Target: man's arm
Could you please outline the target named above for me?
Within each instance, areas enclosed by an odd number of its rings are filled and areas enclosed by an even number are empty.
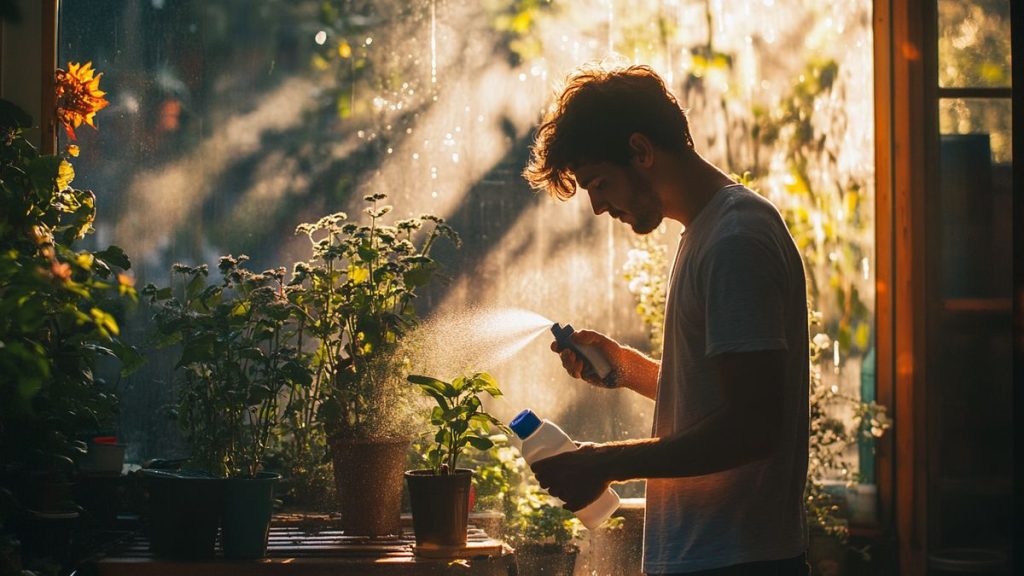
[[[610,482],[644,478],[664,478],[698,476],[730,469],[767,457],[777,448],[781,433],[786,354],[784,350],[726,353],[716,357],[717,373],[725,393],[725,401],[720,409],[692,428],[669,437],[584,446],[578,451],[562,454],[536,462],[532,467],[539,481],[550,493],[566,502],[566,507],[573,510],[581,508],[596,499]]]
[[[617,387],[628,388],[652,400],[656,398],[660,362],[631,347],[622,345],[600,333],[588,330],[580,330],[573,333],[572,338],[576,344],[589,345],[598,349],[609,361],[612,367]],[[552,342],[551,349],[559,354],[563,365],[569,374],[576,378],[581,379],[600,387],[605,387],[592,373],[584,372],[583,363],[571,349],[561,349],[556,342]]]

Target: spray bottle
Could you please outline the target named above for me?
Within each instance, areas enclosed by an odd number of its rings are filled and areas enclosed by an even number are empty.
[[[584,364],[584,372],[590,372],[597,376],[604,387],[615,388],[617,384],[610,364],[601,351],[596,346],[574,343],[570,337],[575,331],[571,325],[567,324],[563,327],[556,322],[550,329],[560,347],[572,349]]]
[[[578,450],[577,446],[560,427],[548,420],[542,420],[530,410],[523,410],[510,422],[509,426],[521,440],[520,452],[528,464],[564,452]],[[610,517],[618,507],[620,501],[618,495],[609,488],[596,500],[585,507],[574,512],[578,519],[590,530],[594,530]]]

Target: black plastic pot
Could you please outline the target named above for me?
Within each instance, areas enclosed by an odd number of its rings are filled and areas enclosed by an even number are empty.
[[[262,558],[266,555],[269,530],[273,508],[273,498],[275,486],[280,478],[278,473],[261,472],[254,478],[235,478],[224,480],[225,488],[223,502],[221,544],[225,558],[238,559]]]
[[[408,484],[415,537],[417,546],[431,545],[444,546],[457,546],[466,544],[469,507],[469,498],[472,473],[469,469],[457,469],[453,475],[435,475],[432,470],[416,470],[404,472]]]
[[[144,485],[149,497],[148,531],[152,553],[159,557],[175,559],[201,559],[213,557],[221,511],[223,507],[224,481],[201,473],[182,471],[142,470]]]

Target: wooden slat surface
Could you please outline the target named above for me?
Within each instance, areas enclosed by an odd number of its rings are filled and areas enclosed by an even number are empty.
[[[469,567],[450,565],[452,561],[417,557],[413,552],[414,539],[411,530],[406,530],[401,536],[378,538],[348,536],[334,528],[313,528],[307,520],[301,528],[286,521],[281,525],[272,526],[268,543],[268,555],[265,559],[248,561],[227,560],[220,557],[199,561],[174,561],[155,558],[149,550],[149,543],[143,535],[134,535],[94,563],[99,576],[118,576],[125,575],[156,576],[184,574],[226,576],[239,574],[270,575],[285,574],[314,575],[408,575],[463,574],[494,576],[514,576],[517,570],[511,548],[502,545],[500,554],[489,556],[476,556],[463,559]],[[469,527],[468,542],[479,546],[489,542],[494,543],[485,532],[475,527]]]

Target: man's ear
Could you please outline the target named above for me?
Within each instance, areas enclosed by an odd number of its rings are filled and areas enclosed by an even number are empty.
[[[643,134],[639,133],[633,133],[629,139],[629,145],[632,152],[632,161],[639,167],[650,168],[654,159],[654,148],[650,139]]]

